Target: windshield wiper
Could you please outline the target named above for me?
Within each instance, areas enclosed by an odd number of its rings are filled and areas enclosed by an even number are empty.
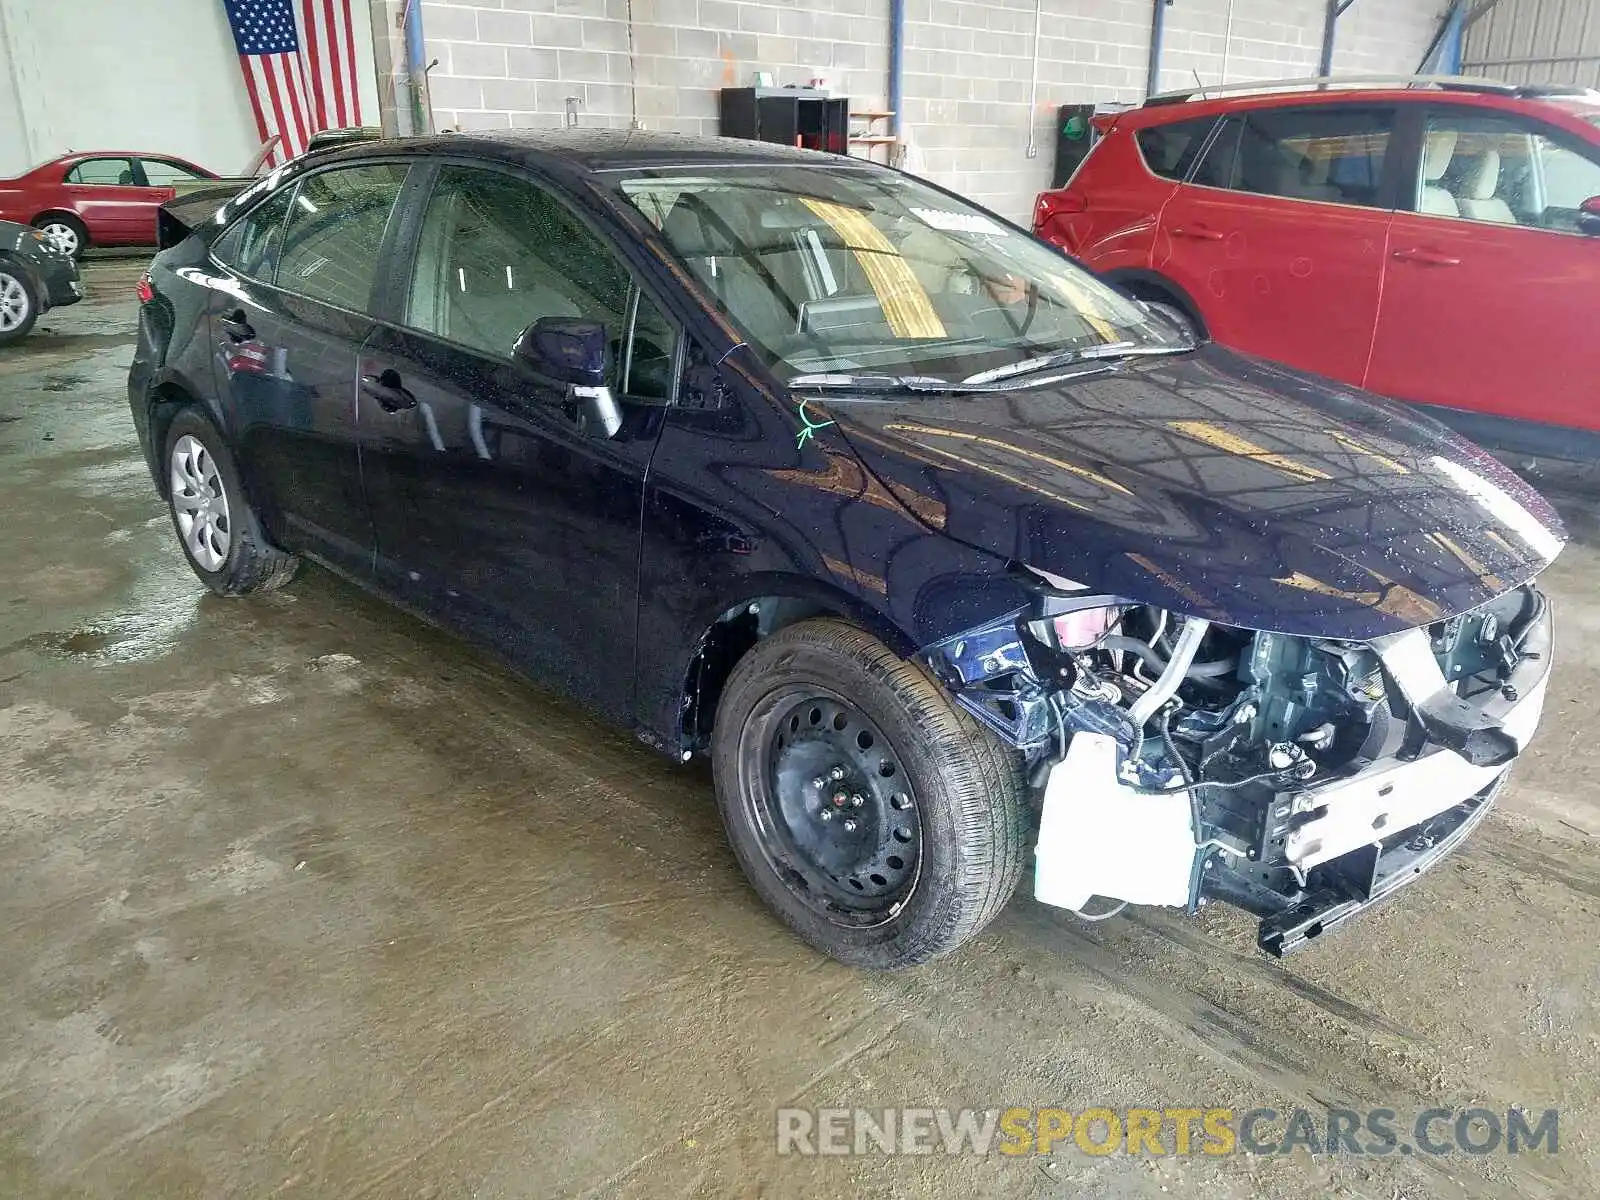
[[[791,377],[787,382],[789,387],[814,387],[841,391],[886,392],[945,392],[959,389],[960,385],[938,377],[923,376],[859,375],[836,373],[815,373]]]
[[[994,368],[968,377],[961,381],[963,385],[981,385],[1084,361],[1113,358],[1181,353],[1191,350],[1194,346],[1142,344],[1124,341],[1062,350]]]

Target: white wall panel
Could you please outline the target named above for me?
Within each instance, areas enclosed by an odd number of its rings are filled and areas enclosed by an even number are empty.
[[[236,52],[220,0],[0,0],[0,176],[8,176],[72,149],[125,149],[178,154],[224,175],[240,171],[259,144]],[[372,65],[370,24],[365,0],[353,4],[357,36],[363,111],[377,122],[377,88]]]

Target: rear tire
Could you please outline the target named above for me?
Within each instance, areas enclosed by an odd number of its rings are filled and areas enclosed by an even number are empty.
[[[717,801],[732,848],[759,896],[782,921],[816,948],[848,965],[892,971],[949,953],[985,927],[1011,898],[1021,877],[1026,847],[1026,791],[1018,758],[953,702],[937,680],[860,629],[838,619],[797,622],[759,643],[736,665],[718,705],[712,744]]]
[[[39,300],[36,290],[27,276],[8,263],[0,262],[0,346],[12,344],[27,336],[35,324],[39,310]]]
[[[189,564],[205,585],[218,595],[233,596],[274,589],[291,581],[299,559],[271,545],[247,500],[237,468],[222,436],[207,418],[191,407],[176,414],[167,430],[164,463],[168,476],[169,505],[175,530]]]
[[[82,222],[75,217],[64,213],[47,213],[38,217],[32,222],[33,226],[45,234],[52,244],[75,259],[80,259],[89,244],[88,232]]]

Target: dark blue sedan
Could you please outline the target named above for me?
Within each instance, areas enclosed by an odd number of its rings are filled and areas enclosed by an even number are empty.
[[[813,945],[853,965],[896,968],[946,953],[985,927],[1031,869],[1037,899],[1092,917],[1126,903],[1189,908],[1219,898],[1260,915],[1260,946],[1284,954],[1383,898],[1446,854],[1481,821],[1538,721],[1551,659],[1550,609],[1532,582],[1565,540],[1551,508],[1486,454],[1433,423],[1347,388],[1193,340],[1184,321],[1118,294],[1027,233],[937,187],[872,163],[739,141],[576,130],[383,142],[300,160],[228,202],[175,202],[147,278],[129,394],[136,428],[190,564],[210,589],[228,596],[283,585],[307,556],[479,642],[678,759],[709,754],[726,832],[752,884],[777,915]]]

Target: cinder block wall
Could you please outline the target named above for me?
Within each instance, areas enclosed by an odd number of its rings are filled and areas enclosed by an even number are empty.
[[[718,87],[748,84],[757,70],[771,71],[781,85],[822,76],[862,107],[882,107],[887,87],[888,0],[631,0],[617,0],[440,0],[422,5],[428,51],[440,61],[429,76],[436,123],[464,128],[559,125],[569,96],[578,98],[580,123],[715,134]],[[1152,5],[1150,0],[1042,0],[1034,106],[1035,0],[908,0],[904,116],[910,168],[1016,220],[1027,221],[1034,195],[1048,184],[1054,152],[1054,109],[1067,101],[1138,102],[1144,95]],[[1161,86],[1241,81],[1313,74],[1319,57],[1325,0],[1176,0],[1168,9]],[[1346,73],[1410,73],[1421,59],[1444,11],[1444,0],[1364,0],[1340,19],[1334,69]]]

